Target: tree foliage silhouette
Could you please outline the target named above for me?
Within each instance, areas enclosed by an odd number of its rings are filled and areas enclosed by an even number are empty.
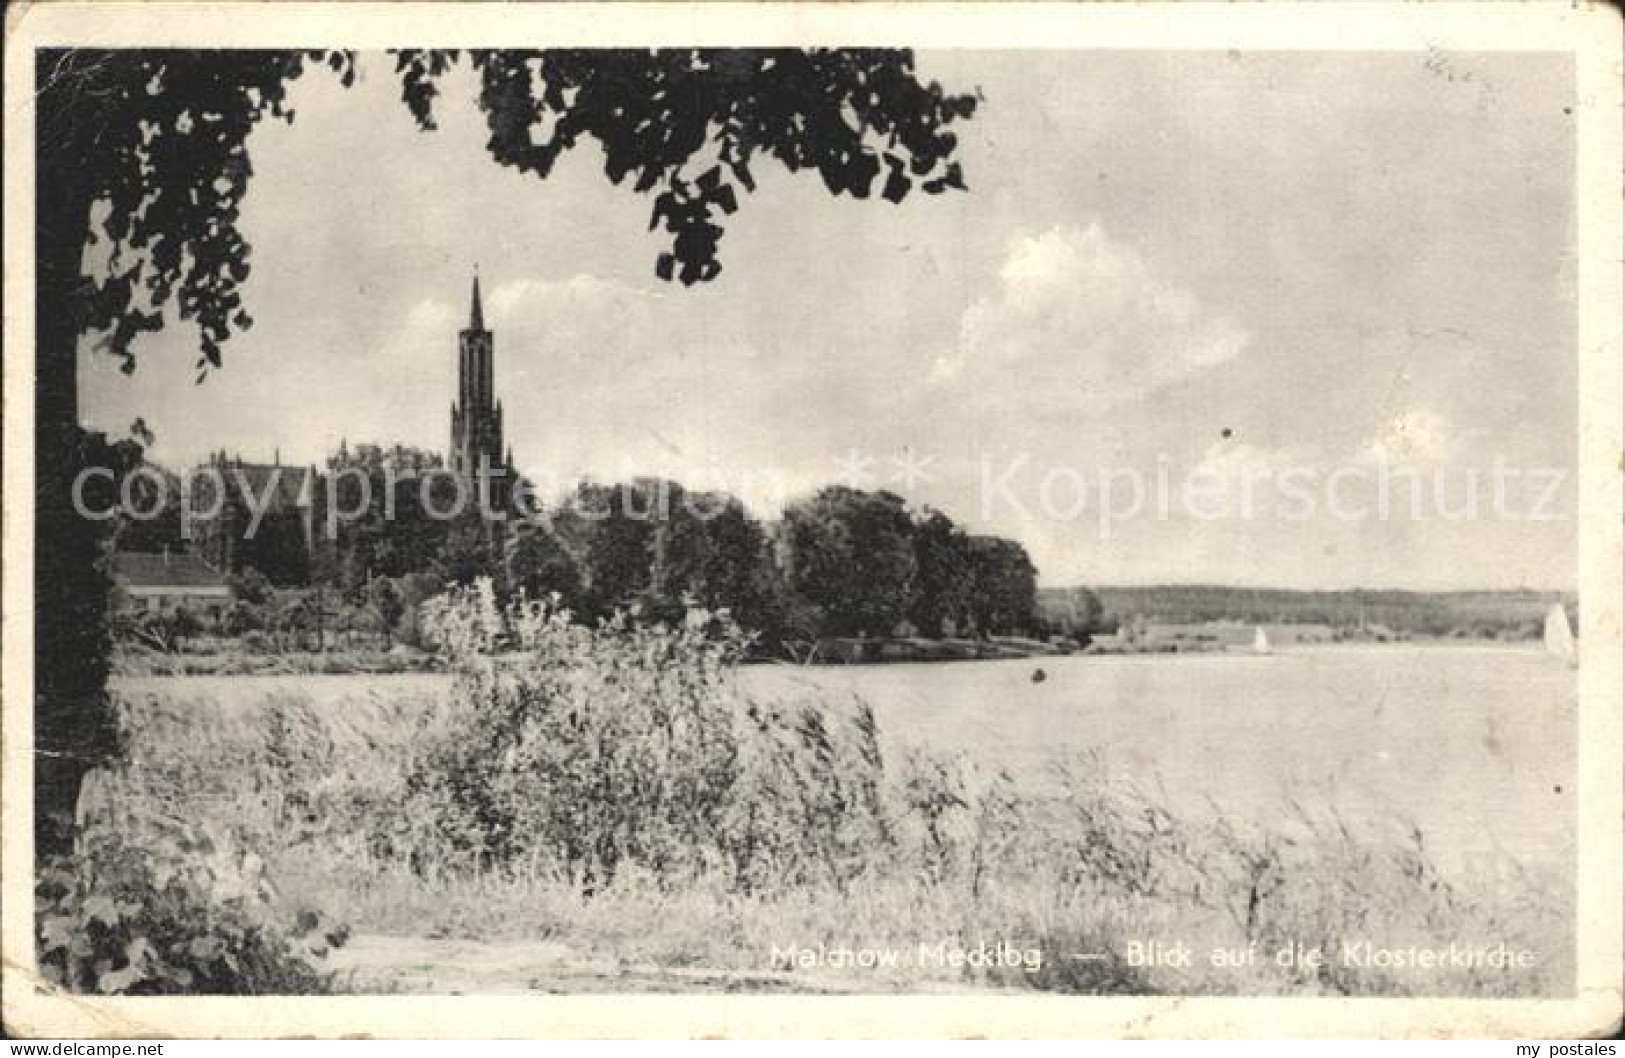
[[[253,324],[244,297],[253,251],[238,224],[253,170],[249,136],[262,120],[294,120],[287,87],[310,66],[325,67],[347,87],[357,76],[355,55],[347,52],[44,49],[36,52],[36,732],[36,835],[42,855],[70,842],[72,811],[82,773],[113,751],[105,705],[105,638],[84,631],[101,625],[108,586],[94,566],[98,529],[73,513],[68,490],[87,453],[77,425],[77,349],[83,335],[134,371],[139,336],[175,319],[198,332],[198,380],[222,365],[225,342]],[[754,172],[764,162],[817,173],[832,194],[900,202],[916,187],[929,194],[964,187],[950,124],[973,114],[977,100],[919,82],[907,50],[407,51],[393,55],[403,102],[424,129],[432,129],[446,73],[462,62],[476,72],[492,160],[544,178],[562,153],[590,139],[602,146],[608,180],[652,199],[650,223],[672,237],[654,265],[659,277],[689,285],[717,278],[722,222],[756,186]]]
[[[838,636],[889,636],[898,622],[907,615],[916,598],[918,568],[914,550],[914,525],[903,498],[886,491],[870,492],[839,485],[822,488],[816,495],[787,507],[784,518],[791,544],[791,589],[821,611],[823,633]]]

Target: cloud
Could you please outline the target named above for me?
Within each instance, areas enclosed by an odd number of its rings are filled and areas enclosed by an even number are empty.
[[[1445,417],[1429,408],[1417,407],[1404,410],[1386,419],[1361,450],[1360,455],[1363,459],[1387,464],[1435,464],[1448,462],[1458,454],[1462,447],[1462,439]]]
[[[1084,228],[1058,228],[1014,241],[999,272],[998,291],[969,305],[962,318],[959,348],[953,356],[937,358],[932,375],[937,384],[985,386],[1000,377],[1018,377],[1025,395],[1040,394],[1043,403],[1058,409],[1096,408],[1128,402],[1237,358],[1247,343],[1247,334],[1227,318],[1204,307],[1195,296],[1155,275],[1134,248],[1115,241],[1096,222]]]
[[[756,347],[741,321],[721,310],[720,290],[676,292],[582,271],[564,277],[516,277],[486,284],[485,318],[495,335],[498,391],[504,401],[507,433],[519,465],[534,478],[562,486],[582,476],[611,481],[642,474],[671,476],[695,488],[731,486],[735,492],[773,494],[781,481],[799,490],[811,478],[794,466],[800,435],[780,429],[805,391],[785,393],[751,363]],[[709,313],[694,309],[708,303],[719,308]]]
[[[631,303],[645,297],[625,283],[583,273],[563,280],[524,278],[502,282],[486,296],[486,305],[493,327],[542,313],[603,311],[612,307],[622,311]]]
[[[1304,447],[1292,446],[1269,447],[1236,441],[1220,441],[1210,445],[1191,471],[1191,475],[1228,483],[1233,483],[1275,477],[1295,468],[1313,468],[1318,465],[1315,453]]]
[[[439,299],[429,298],[417,302],[405,315],[402,326],[403,333],[410,340],[420,339],[435,343],[439,346],[446,345],[447,334],[454,334],[457,328],[465,325],[451,305]]]

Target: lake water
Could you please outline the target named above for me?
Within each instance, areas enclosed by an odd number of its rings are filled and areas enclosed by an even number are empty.
[[[1438,863],[1459,868],[1484,856],[1509,855],[1526,864],[1572,870],[1576,811],[1577,687],[1575,671],[1538,650],[1512,647],[1381,646],[1286,649],[1274,655],[1078,656],[1013,661],[808,668],[763,665],[746,671],[747,685],[766,694],[809,687],[859,695],[873,705],[884,744],[962,751],[1016,774],[1038,772],[1046,758],[1095,751],[1110,777],[1132,781],[1184,813],[1224,810],[1261,823],[1284,814],[1290,798],[1316,809],[1331,806],[1354,825],[1416,825]]]
[[[1181,813],[1224,812],[1263,824],[1284,816],[1291,800],[1315,809],[1332,806],[1354,826],[1415,824],[1437,863],[1458,869],[1484,856],[1508,855],[1528,865],[1572,872],[1576,816],[1577,688],[1575,672],[1534,647],[1298,647],[1262,657],[1243,654],[1060,657],[1026,660],[866,666],[751,666],[741,674],[748,689],[766,696],[804,691],[843,698],[856,694],[872,704],[885,746],[962,752],[1018,775],[1039,773],[1046,760],[1095,752],[1110,778],[1131,781]],[[444,674],[163,678],[115,680],[116,685],[220,706],[287,691],[339,712],[358,700],[432,700],[445,692]],[[1035,684],[1031,674],[1041,666],[1048,678]]]

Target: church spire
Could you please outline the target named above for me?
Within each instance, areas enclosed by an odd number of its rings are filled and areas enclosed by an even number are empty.
[[[476,264],[473,277],[471,307],[471,312],[469,329],[476,332],[484,330],[478,269]]]

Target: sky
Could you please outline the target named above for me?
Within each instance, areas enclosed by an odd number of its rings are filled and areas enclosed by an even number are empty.
[[[648,200],[606,182],[596,145],[578,148],[543,182],[491,163],[469,79],[448,83],[434,134],[415,129],[382,56],[368,56],[351,91],[314,72],[295,85],[293,125],[265,124],[249,141],[255,173],[241,216],[255,266],[243,293],[256,327],[227,344],[224,367],[195,386],[196,337],[177,324],[143,340],[133,378],[85,344],[80,396],[87,421],[119,433],[139,415],[158,436],[151,457],[179,469],[222,447],[247,459],[322,462],[341,440],[446,449],[458,340],[478,264],[509,441],[521,470],[551,493],[577,479],[656,474],[741,494],[762,517],[825,483],[881,487],[1027,546],[1044,584],[1223,583],[1287,587],[1574,588],[1577,398],[1572,66],[1558,55],[1151,52],[922,52],[920,75],[985,97],[974,119],[958,126],[968,192],[889,202],[830,197],[815,174],[758,170],[759,188],[727,223],[719,279],[690,289],[659,281]]]

